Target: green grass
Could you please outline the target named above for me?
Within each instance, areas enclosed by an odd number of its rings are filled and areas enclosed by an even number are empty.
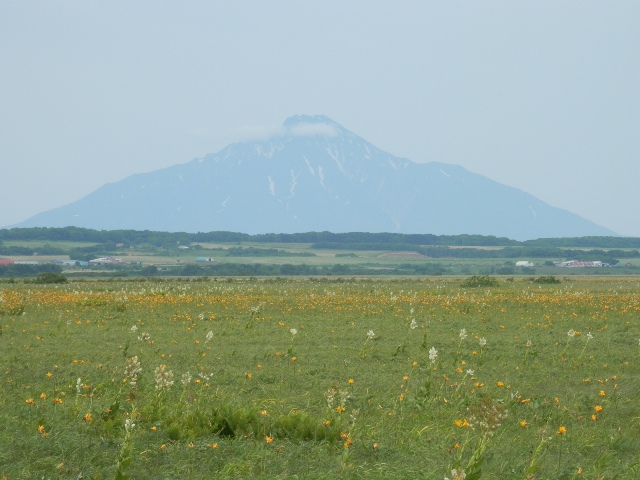
[[[638,478],[640,443],[640,410],[637,405],[640,365],[640,281],[632,278],[565,278],[559,285],[500,280],[498,287],[462,287],[462,279],[332,279],[183,282],[81,282],[55,286],[0,284],[0,382],[0,474],[10,478],[148,478],[445,478],[453,468],[464,468],[468,479]],[[125,381],[125,364],[137,355],[141,369],[136,387]],[[172,375],[172,385],[158,391],[155,370],[163,364]],[[433,363],[428,356],[432,347],[438,354]],[[127,435],[125,421],[136,423]]]

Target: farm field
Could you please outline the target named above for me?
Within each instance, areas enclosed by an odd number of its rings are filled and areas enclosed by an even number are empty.
[[[95,231],[70,227],[62,229],[22,229],[0,230],[0,279],[34,277],[41,272],[54,270],[74,278],[222,277],[331,276],[360,276],[499,275],[505,277],[544,275],[578,276],[587,275],[639,275],[640,239],[603,237],[563,239],[543,239],[527,242],[468,235],[448,236],[351,233],[347,234],[317,233],[252,236],[228,232],[213,232],[206,234],[122,231]],[[560,265],[569,260],[583,263],[572,267]]]
[[[636,277],[573,277],[556,283],[536,283],[523,279],[497,280],[497,286],[466,286],[463,278],[305,278],[114,281],[70,281],[63,285],[0,284],[0,423],[0,479],[53,478],[342,478],[513,479],[640,479],[640,404],[640,280]]]

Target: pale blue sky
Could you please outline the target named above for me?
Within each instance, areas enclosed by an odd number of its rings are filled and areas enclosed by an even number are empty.
[[[138,2],[0,1],[0,226],[16,223],[42,211],[70,203],[103,185],[136,173],[154,170],[215,152],[251,130],[275,127],[294,114],[324,114],[386,151],[418,162],[437,161],[456,164],[527,192],[552,205],[569,210],[624,235],[640,236],[640,27],[639,1],[440,1],[436,2],[302,1]]]

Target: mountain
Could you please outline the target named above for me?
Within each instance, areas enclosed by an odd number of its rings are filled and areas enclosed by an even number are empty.
[[[148,173],[133,175],[118,182],[105,185],[78,201],[34,216],[15,227],[56,227],[73,226],[107,230],[120,229],[197,232],[230,231],[249,233],[290,233],[314,231],[349,232],[379,232],[495,235],[521,240],[547,237],[610,236],[616,234],[568,211],[553,207],[520,190],[503,185],[456,165],[434,162],[418,164],[383,151],[326,117],[301,115],[287,119],[281,129],[267,140],[239,142],[199,159]]]

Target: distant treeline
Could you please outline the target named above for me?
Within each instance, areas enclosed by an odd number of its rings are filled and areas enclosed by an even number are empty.
[[[146,244],[156,247],[165,247],[209,242],[226,243],[251,242],[258,243],[278,243],[347,244],[437,246],[492,246],[509,247],[526,246],[531,247],[618,248],[640,248],[640,237],[592,237],[550,238],[522,241],[513,240],[503,237],[476,235],[447,235],[351,232],[351,233],[312,232],[291,234],[261,234],[253,235],[231,232],[186,233],[182,232],[164,232],[128,230],[97,230],[74,227],[54,228],[42,227],[0,229],[0,241],[15,241],[24,240],[92,242],[108,245],[124,244],[137,246]]]
[[[574,260],[595,261],[597,260],[612,264],[618,263],[617,258],[639,258],[640,254],[639,250],[622,250],[614,249],[605,251],[600,249],[582,250],[551,247],[535,247],[529,246],[486,249],[470,248],[451,248],[446,246],[428,247],[415,246],[406,244],[360,243],[349,244],[345,243],[324,242],[311,245],[315,249],[375,251],[410,251],[434,258],[570,258]]]
[[[0,265],[0,278],[26,277],[33,276],[43,273],[49,273],[60,274],[62,270],[61,266],[50,264],[33,265],[23,264],[12,264],[10,265]]]

